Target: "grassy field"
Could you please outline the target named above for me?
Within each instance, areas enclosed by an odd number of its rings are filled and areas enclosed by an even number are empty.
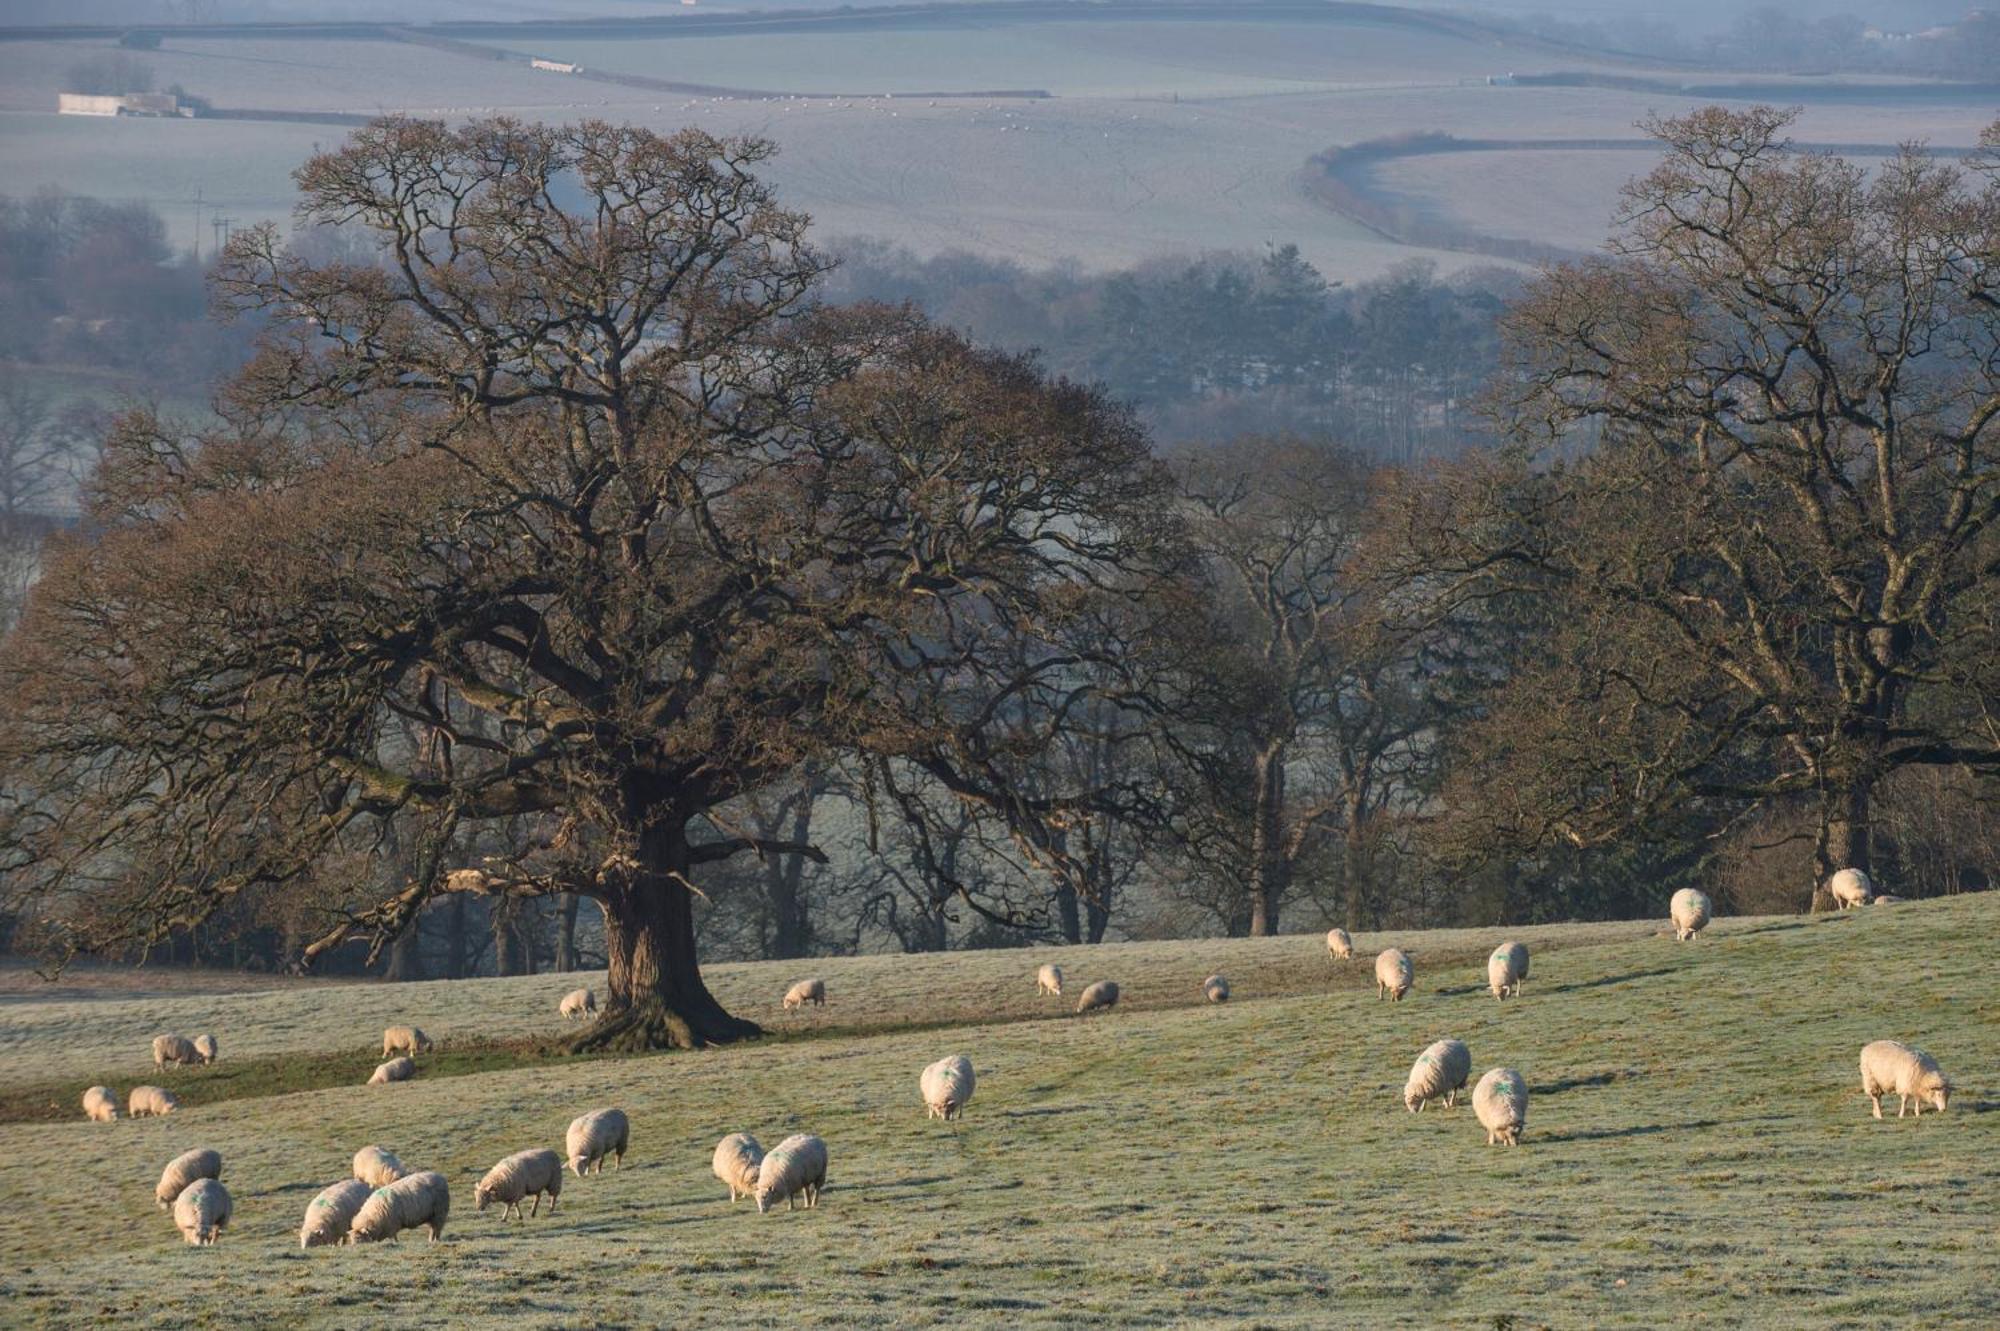
[[[1535,952],[1525,997],[1500,1005],[1483,992],[1481,962],[1496,930],[1359,939],[1365,953],[1394,940],[1416,956],[1417,990],[1400,1006],[1375,1001],[1365,959],[1333,967],[1316,938],[1130,945],[1058,952],[1071,983],[1118,978],[1131,1004],[1081,1021],[1032,993],[1033,951],[716,967],[717,992],[783,1035],[733,1050],[585,1061],[533,1058],[495,1072],[470,1069],[479,1047],[548,1032],[567,976],[406,986],[321,984],[232,995],[159,989],[43,1004],[13,987],[0,1012],[10,1082],[87,1069],[151,1078],[143,1039],[162,1026],[219,1031],[225,1063],[166,1080],[221,1079],[234,1059],[359,1064],[385,1018],[414,1019],[446,1043],[413,1084],[223,1099],[160,1121],[0,1124],[0,1305],[15,1325],[584,1326],[1248,1325],[1941,1327],[1990,1325],[2000,1260],[1992,1226],[2000,1146],[2000,987],[1991,964],[2000,896],[1871,909],[1835,918],[1722,920],[1700,944],[1676,945],[1653,923],[1515,930]],[[295,1231],[306,1202],[369,1141],[448,1174],[456,1200],[445,1244],[298,1252]],[[471,1210],[471,1184],[501,1154],[559,1141],[575,1113],[612,1103],[632,1116],[633,1148],[624,1171],[569,1182],[559,1214],[515,1226]],[[1524,1145],[1489,1149],[1468,1109],[1406,1115],[1398,1092],[1414,1054],[1444,1033],[1468,1041],[1476,1068],[1516,1066],[1533,1093]],[[808,1129],[829,1142],[830,1184],[818,1211],[767,1215],[729,1204],[707,1170],[715,1139],[740,1129],[766,1143]],[[1885,1035],[1923,1042],[1958,1083],[1949,1115],[1875,1123],[1857,1089],[1857,1047]],[[220,1247],[186,1249],[150,1197],[164,1161],[197,1144],[221,1150],[238,1217]],[[950,1051],[973,1057],[980,1089],[962,1123],[926,1121],[915,1090],[920,1068]],[[809,970],[829,980],[828,1008],[788,1019],[775,1010],[785,983]],[[1194,1003],[1200,977],[1221,968],[1238,997],[1215,1009]]]

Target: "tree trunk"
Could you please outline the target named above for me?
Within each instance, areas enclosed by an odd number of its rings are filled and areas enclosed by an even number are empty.
[[[446,963],[446,977],[452,979],[461,979],[466,977],[467,899],[463,894],[453,894],[446,911],[447,940]]]
[[[1090,890],[1085,898],[1086,938],[1090,944],[1102,943],[1112,908],[1113,876],[1110,861],[1110,835],[1101,838],[1091,838],[1087,845],[1085,862],[1088,867]]]
[[[1871,873],[1870,813],[1873,781],[1865,777],[1855,777],[1842,790],[1830,791],[1822,807],[1821,824],[1816,841],[1814,864],[1816,879],[1811,888],[1810,910],[1815,913],[1838,909],[1828,885],[1831,875],[1843,869],[1852,868]]]
[[[496,976],[507,977],[524,974],[522,939],[515,919],[516,907],[512,900],[502,897],[493,899],[490,905],[490,927],[492,938]]]
[[[393,982],[417,981],[424,978],[421,953],[419,919],[412,918],[402,933],[390,944],[384,978]]]
[[[575,893],[563,893],[557,897],[558,915],[558,927],[555,946],[554,969],[560,973],[567,973],[578,969],[575,936],[579,899]]]
[[[1344,927],[1351,933],[1360,931],[1366,881],[1369,869],[1362,799],[1351,793],[1346,802],[1346,821],[1342,849],[1342,871],[1344,903]]]
[[[1083,936],[1078,897],[1075,886],[1065,877],[1059,876],[1055,890],[1055,902],[1059,929],[1065,942],[1072,944],[1080,943]]]
[[[811,950],[812,934],[807,901],[802,889],[806,862],[804,854],[794,854],[770,857],[764,867],[768,899],[772,914],[772,936],[768,952],[770,959],[789,959],[807,956]],[[805,779],[807,784],[797,797],[797,810],[785,837],[794,843],[803,844],[808,840],[816,796],[815,774],[809,770]]]
[[[1275,740],[1257,755],[1253,765],[1251,851],[1253,870],[1249,932],[1252,937],[1272,936],[1278,932],[1280,903],[1289,884],[1290,863],[1285,854],[1283,830],[1286,743]]]

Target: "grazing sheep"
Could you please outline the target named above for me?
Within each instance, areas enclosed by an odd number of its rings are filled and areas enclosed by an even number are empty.
[[[1327,948],[1330,958],[1334,960],[1347,960],[1352,958],[1354,951],[1353,940],[1346,930],[1341,928],[1329,929],[1326,939]]]
[[[1935,1060],[1923,1050],[1892,1040],[1879,1040],[1862,1047],[1859,1063],[1864,1093],[1871,1099],[1875,1119],[1882,1119],[1881,1096],[1892,1093],[1899,1096],[1898,1119],[1902,1118],[1911,1101],[1915,1101],[1915,1116],[1920,1118],[1924,1103],[1929,1102],[1940,1113],[1946,1112],[1951,1087]]]
[[[212,1034],[204,1034],[194,1038],[192,1043],[196,1054],[203,1065],[213,1064],[218,1058],[218,1046],[217,1037]]]
[[[1827,881],[1827,889],[1836,901],[1838,909],[1843,910],[1868,904],[1874,896],[1872,880],[1865,871],[1849,868],[1834,873]]]
[[[1209,1003],[1225,1003],[1230,997],[1230,988],[1227,979],[1218,973],[1206,978],[1202,984],[1203,994]]]
[[[433,1052],[434,1044],[419,1028],[411,1026],[394,1026],[384,1029],[381,1055],[385,1059],[396,1053],[406,1053],[413,1056],[420,1053]]]
[[[194,1042],[179,1034],[163,1034],[155,1037],[152,1043],[152,1052],[157,1070],[163,1070],[168,1065],[194,1065],[201,1061]]]
[[[406,1056],[400,1056],[380,1064],[374,1071],[369,1080],[367,1085],[382,1085],[410,1080],[414,1077],[416,1066],[413,1059]]]
[[[434,1170],[408,1175],[372,1192],[353,1217],[347,1239],[349,1245],[397,1238],[402,1231],[424,1226],[428,1231],[429,1241],[437,1243],[449,1213],[449,1189],[445,1176]]]
[[[1877,894],[1872,899],[1872,904],[1877,905],[1894,904],[1903,902],[1905,898],[1892,894]]]
[[[382,1187],[405,1176],[410,1173],[395,1154],[378,1146],[370,1145],[362,1148],[355,1155],[352,1162],[352,1172],[355,1179],[365,1183],[372,1189]]]
[[[574,990],[564,996],[559,1005],[559,1013],[564,1019],[575,1018],[581,1019],[596,1013],[597,1005],[593,991],[586,987]]]
[[[338,1245],[346,1240],[353,1219],[372,1192],[372,1186],[361,1178],[342,1180],[322,1190],[307,1207],[300,1231],[300,1246],[302,1250],[316,1246]]]
[[[1439,1039],[1426,1048],[1413,1065],[1402,1096],[1409,1112],[1421,1112],[1429,1101],[1443,1097],[1448,1107],[1455,1107],[1457,1095],[1469,1077],[1471,1062],[1468,1047],[1457,1039]]]
[[[816,1006],[824,1006],[826,1002],[826,986],[823,979],[812,978],[799,981],[792,985],[783,997],[783,1009],[790,1010],[800,1008],[809,1002]]]
[[[178,1099],[170,1092],[157,1086],[145,1085],[133,1088],[128,1098],[128,1114],[134,1118],[149,1116],[164,1116],[171,1113],[179,1107]]]
[[[1400,948],[1390,948],[1379,954],[1375,964],[1375,973],[1378,983],[1378,1002],[1385,995],[1398,1002],[1412,989],[1414,976],[1413,965],[1410,959]]]
[[[1091,984],[1082,993],[1076,1010],[1078,1014],[1100,1010],[1108,1010],[1116,1005],[1120,997],[1119,985],[1113,981],[1106,980]]]
[[[201,1179],[219,1179],[222,1168],[222,1160],[218,1152],[211,1149],[194,1149],[174,1158],[166,1167],[156,1188],[156,1201],[160,1208],[166,1209],[193,1183]]]
[[[580,1177],[588,1170],[601,1174],[603,1158],[608,1154],[616,1157],[615,1169],[622,1170],[622,1156],[627,1150],[629,1138],[629,1124],[626,1116],[620,1109],[608,1108],[584,1114],[572,1121],[567,1130],[566,1141],[569,1168]]]
[[[1686,941],[1696,938],[1712,919],[1712,903],[1706,894],[1694,888],[1682,888],[1671,898],[1670,911],[1677,941]]]
[[[93,1086],[86,1090],[82,1098],[82,1107],[88,1119],[94,1122],[116,1122],[121,1116],[115,1092],[104,1086]]]
[[[761,1163],[755,1195],[759,1213],[766,1213],[777,1201],[784,1200],[788,1210],[794,1209],[797,1197],[803,1197],[808,1209],[815,1207],[827,1173],[827,1150],[821,1138],[808,1134],[795,1134],[781,1142]]]
[[[1495,997],[1503,1000],[1510,995],[1519,997],[1522,983],[1529,974],[1529,951],[1523,943],[1511,942],[1502,945],[1491,954],[1488,965],[1489,986]]]
[[[745,1133],[733,1133],[721,1139],[714,1153],[712,1171],[729,1189],[731,1203],[737,1201],[740,1196],[754,1196],[764,1155],[762,1148],[752,1135]]]
[[[555,1213],[561,1188],[562,1161],[553,1150],[531,1149],[515,1153],[496,1164],[475,1188],[476,1211],[483,1212],[492,1200],[504,1203],[503,1220],[510,1214],[517,1219],[521,1218],[519,1203],[532,1194],[535,1200],[528,1215],[537,1215],[542,1197],[546,1194],[551,1204],[551,1215]]]
[[[1475,1113],[1487,1133],[1487,1144],[1517,1145],[1525,1126],[1528,1104],[1528,1089],[1520,1074],[1512,1068],[1494,1068],[1485,1073],[1474,1090],[1472,1100]]]
[[[1044,964],[1038,969],[1036,977],[1038,996],[1061,996],[1063,976],[1060,967],[1053,964]]]
[[[211,1245],[217,1242],[232,1215],[233,1203],[228,1191],[215,1178],[203,1178],[192,1183],[176,1197],[172,1210],[175,1223],[189,1245]]]
[[[964,1108],[973,1096],[975,1087],[974,1069],[969,1059],[962,1055],[953,1055],[936,1061],[924,1070],[920,1078],[920,1090],[927,1108],[927,1116],[949,1120],[963,1115]]]

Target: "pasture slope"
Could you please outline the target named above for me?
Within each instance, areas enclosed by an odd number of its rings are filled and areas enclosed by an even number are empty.
[[[197,1104],[165,1121],[0,1123],[0,1322],[25,1326],[549,1327],[1010,1325],[1991,1327],[2000,1263],[1993,1208],[2000,1191],[2000,980],[1993,965],[2000,893],[1825,917],[1721,920],[1700,943],[1676,945],[1658,923],[1364,936],[1357,960],[1336,967],[1313,937],[715,967],[716,988],[781,1033],[752,1047],[621,1059],[530,1061],[509,1069]],[[361,1058],[389,1015],[419,1022],[450,1047],[558,1030],[553,1005],[573,976],[442,985],[311,985],[292,990],[0,1004],[0,1052],[10,1084],[119,1069],[118,1090],[153,1077],[143,1039],[161,1027],[219,1032],[225,1059]],[[455,1198],[445,1243],[299,1252],[294,1235],[306,1202],[371,1141],[448,1175]],[[634,1138],[624,1171],[568,1182],[559,1212],[518,1225],[472,1211],[472,1184],[490,1163],[528,1145],[557,1146],[571,1116],[607,1104],[629,1111]],[[1489,1149],[1467,1106],[1408,1116],[1398,1094],[1415,1053],[1446,1033],[1467,1040],[1478,1072],[1505,1063],[1524,1073],[1533,1095],[1524,1145]],[[803,1129],[830,1143],[830,1183],[819,1210],[759,1216],[708,1175],[714,1141],[744,1129],[767,1145]],[[1923,1043],[1957,1083],[1948,1115],[1874,1122],[1858,1089],[1858,1047],[1886,1035]],[[221,1150],[237,1219],[218,1248],[185,1248],[150,1196],[162,1164],[195,1145]],[[962,1123],[926,1121],[916,1088],[922,1066],[952,1051],[974,1058],[980,1087]],[[1072,993],[1096,977],[1120,980],[1130,1005],[1081,1021],[1032,993],[1034,965],[1054,955]],[[1483,991],[1483,955],[1503,936],[1535,949],[1525,997],[1499,1004]],[[1368,958],[1392,941],[1416,958],[1417,990],[1399,1006],[1374,999]],[[787,1018],[775,1010],[786,982],[808,972],[828,978],[830,1006]],[[1201,1007],[1196,986],[1211,968],[1229,975],[1236,998]],[[168,1073],[189,1087],[221,1070]]]

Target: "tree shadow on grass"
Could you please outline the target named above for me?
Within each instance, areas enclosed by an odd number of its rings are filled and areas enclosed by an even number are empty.
[[[1662,1124],[1643,1125],[1620,1129],[1604,1129],[1538,1134],[1537,1139],[1544,1143],[1625,1139],[1676,1131],[1696,1131],[1721,1126],[1720,1118]]]
[[[1545,1084],[1537,1084],[1532,1087],[1532,1094],[1538,1097],[1556,1095],[1575,1089],[1608,1085],[1631,1075],[1629,1071],[1610,1071],[1583,1077],[1570,1078]]]
[[[1558,994],[1611,986],[1641,979],[1678,973],[1675,968],[1658,968],[1600,977],[1592,980],[1578,981],[1552,987],[1542,992]]]

